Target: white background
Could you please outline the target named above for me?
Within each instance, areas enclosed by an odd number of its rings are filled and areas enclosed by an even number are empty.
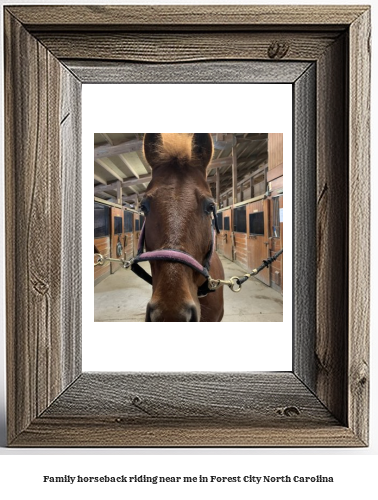
[[[378,445],[377,376],[377,348],[376,329],[378,316],[377,259],[371,261],[372,286],[371,307],[372,338],[371,343],[371,432],[370,447],[362,449],[199,449],[119,449],[91,450],[80,449],[58,450],[20,450],[0,448],[0,473],[2,496],[20,498],[24,496],[51,500],[52,495],[58,500],[68,498],[79,499],[89,495],[93,498],[103,498],[105,494],[125,498],[138,494],[143,498],[152,495],[156,498],[175,498],[210,497],[214,494],[222,498],[237,494],[240,499],[272,497],[278,498],[303,497],[309,500],[321,498],[325,499],[338,498],[350,500],[360,497],[372,498],[376,491],[376,478]],[[160,487],[150,485],[136,490],[117,485],[113,487],[78,487],[66,485],[43,485],[41,476],[71,474],[96,475],[115,474],[200,474],[234,475],[241,473],[281,475],[286,474],[333,475],[336,482],[332,485],[323,483],[304,485],[290,483],[257,489],[248,485],[218,486],[214,489],[185,486]],[[372,9],[373,26],[372,121],[372,138],[378,137],[376,92],[377,86],[376,70],[377,36],[374,28],[377,24],[376,8]],[[377,143],[376,139],[372,144],[372,212],[376,218],[377,210]],[[323,0],[323,4],[363,4],[367,2],[351,1]],[[5,444],[4,425],[4,403],[1,415],[1,445]],[[206,4],[252,3],[239,0],[224,2],[207,0]],[[372,230],[372,249],[377,247],[377,232]],[[1,372],[1,388],[5,391],[4,372]],[[5,343],[3,334],[1,346],[3,360]],[[291,1],[292,4],[312,4],[315,2],[303,2]],[[2,311],[4,311],[4,288],[2,290]],[[3,278],[5,261],[1,259]],[[276,5],[289,3],[276,0]],[[25,3],[12,0],[12,4]],[[92,4],[104,3],[92,0]],[[270,3],[259,0],[259,4]],[[67,1],[62,3],[81,3]]]
[[[292,228],[291,220],[292,142],[292,84],[222,85],[158,84],[154,85],[83,85],[83,170],[93,169],[93,132],[117,132],[132,133],[138,130],[168,132],[178,132],[219,130],[245,132],[284,132],[284,137],[285,247],[284,272],[285,277],[284,304],[284,321],[275,323],[200,323],[196,325],[169,323],[116,323],[94,322],[93,300],[83,301],[83,371],[290,371],[292,367],[292,290],[291,286],[292,268],[291,264]],[[93,265],[91,256],[93,251],[93,184],[86,181],[90,177],[86,171],[83,177],[83,242],[83,297],[93,297]],[[228,105],[218,106],[229,95],[231,108],[244,110],[239,114],[224,112]],[[224,295],[226,301],[232,292],[225,286]],[[120,269],[117,273],[125,273],[125,281],[130,271]],[[132,357],[127,353],[140,353]]]

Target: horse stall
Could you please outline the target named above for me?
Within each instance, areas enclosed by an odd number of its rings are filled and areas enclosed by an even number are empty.
[[[238,264],[246,271],[250,272],[259,267],[262,261],[271,257],[283,248],[283,139],[282,134],[268,134],[268,161],[238,182],[235,192],[235,198],[236,203],[232,204],[232,187],[220,195],[220,205],[224,206],[218,210],[219,219],[222,224],[222,229],[217,237],[217,250],[224,257]],[[279,293],[283,294],[283,259],[282,254],[271,266],[260,271],[256,278]]]
[[[134,226],[133,219],[135,214],[134,211],[118,206],[101,202],[95,201],[94,206],[94,249],[96,254],[100,254],[104,256],[116,259],[122,258],[129,259],[133,257],[136,252],[134,252]],[[106,261],[103,266],[94,266],[94,284],[96,285],[111,274],[115,273],[122,267],[116,262],[110,261]]]
[[[223,222],[226,218],[226,230],[223,229],[217,238],[218,244],[218,251],[226,258],[235,262],[245,270],[251,272],[259,266],[263,260],[270,256],[269,247],[269,204],[268,200],[261,199],[236,206],[220,212],[223,217]],[[255,277],[270,287],[270,279],[269,268],[265,268]],[[232,228],[227,221],[232,221]]]
[[[111,242],[110,235],[110,216],[111,208],[107,205],[98,202],[94,202],[94,250],[95,254],[99,253],[103,255],[110,255]],[[95,285],[110,275],[110,262],[106,262],[101,266],[94,266],[94,281]]]
[[[205,161],[210,163],[204,171],[208,194],[197,208],[207,214],[199,216],[195,229],[189,227],[182,233],[186,238],[178,245],[149,248],[147,262],[137,253],[143,224],[150,243],[153,228],[159,232],[175,226],[178,219],[171,214],[180,214],[180,196],[174,196],[170,202],[158,206],[167,207],[166,219],[158,219],[155,212],[149,213],[149,202],[145,201],[159,149],[154,145],[148,150],[143,144],[143,137],[155,142],[161,134],[95,134],[95,254],[101,254],[100,265],[95,266],[95,321],[198,321],[194,305],[186,316],[191,319],[175,319],[174,315],[164,313],[164,319],[153,319],[156,315],[149,305],[154,289],[162,296],[157,282],[151,288],[154,267],[148,262],[154,259],[176,262],[175,266],[189,266],[206,276],[207,272],[214,278],[241,276],[250,273],[283,248],[283,134],[257,133],[253,134],[178,134],[192,137],[199,136],[201,141],[208,136],[213,144],[212,154]],[[223,321],[282,321],[283,263],[282,256],[243,285],[243,293],[234,294],[224,287],[225,300]],[[220,231],[215,238],[214,251],[194,259],[189,250],[200,225],[207,231],[207,219]],[[220,294],[209,293],[205,278],[198,291],[200,305]],[[173,287],[173,291],[168,289],[168,303],[174,305],[181,293]],[[144,269],[135,273],[128,268],[130,259]],[[180,287],[189,274],[182,267]],[[168,185],[176,174],[172,170],[164,182]],[[219,321],[219,319],[209,319],[204,313],[200,321]],[[209,257],[209,269],[200,270]],[[157,180],[154,176],[154,196],[155,200]],[[171,192],[163,187],[161,191],[169,196]],[[219,262],[217,269],[210,262]],[[164,224],[164,220],[171,220],[170,225]],[[189,222],[191,218],[178,218]],[[260,307],[258,313],[253,310]]]
[[[227,209],[218,211],[218,217],[220,232],[217,236],[217,250],[226,258],[233,261],[233,243],[232,220],[232,212],[231,207]]]
[[[141,213],[134,212],[133,216],[134,222],[134,233],[133,231],[134,237],[134,244],[133,242],[134,255],[136,255],[138,251],[138,244],[140,236],[140,233],[142,229],[144,221],[144,217]]]
[[[123,212],[122,208],[111,207],[111,218],[110,241],[110,257],[115,258],[122,258],[124,253],[123,244]],[[119,264],[111,261],[111,269],[110,271],[112,275],[120,269]]]
[[[269,194],[268,198],[269,206],[269,223],[270,233],[269,258],[283,248],[283,135],[276,133],[274,134],[269,134],[268,150],[269,152],[269,169],[267,173],[268,190]],[[282,293],[283,289],[283,254],[270,266],[270,286],[275,290]]]
[[[135,254],[134,249],[134,240],[135,242],[134,233],[134,218],[135,212],[128,209],[124,209],[124,237],[123,241],[124,251],[124,259],[128,259],[132,258]]]
[[[268,222],[269,204],[267,200],[263,199],[248,204],[247,211],[247,252],[248,256],[247,265],[249,271],[251,271],[259,266],[263,260],[269,257],[269,226]],[[255,277],[270,287],[270,268],[266,268]]]

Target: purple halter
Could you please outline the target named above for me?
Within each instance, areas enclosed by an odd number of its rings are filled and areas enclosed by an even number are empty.
[[[132,260],[131,270],[136,274],[147,282],[152,285],[152,278],[139,264],[140,262],[153,261],[164,261],[180,263],[191,268],[206,278],[205,283],[198,288],[198,296],[201,297],[205,296],[210,292],[214,290],[208,288],[209,269],[215,246],[215,237],[214,224],[217,232],[219,233],[216,214],[214,209],[214,223],[211,224],[212,234],[212,238],[210,248],[206,256],[203,265],[199,263],[196,259],[186,252],[174,249],[161,249],[148,252],[144,252],[145,236],[145,222],[144,222],[139,239],[137,256]]]

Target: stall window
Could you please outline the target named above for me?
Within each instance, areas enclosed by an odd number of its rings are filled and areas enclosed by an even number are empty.
[[[224,230],[229,231],[230,229],[230,218],[229,216],[224,218]]]
[[[94,238],[98,238],[102,237],[109,236],[110,232],[110,209],[108,206],[100,204],[95,202],[94,205]]]
[[[131,212],[125,211],[124,214],[124,223],[125,233],[134,231],[133,230],[133,213]]]
[[[223,213],[218,213],[217,215],[217,219],[219,230],[222,230],[223,228]]]
[[[272,198],[273,206],[273,211],[272,232],[272,236],[276,238],[280,238],[280,208],[279,206],[280,202],[280,198],[279,196]]]
[[[234,209],[234,231],[237,232],[246,233],[246,206],[242,206]]]
[[[139,231],[140,229],[140,224],[139,219],[136,219],[135,222],[135,231]]]
[[[264,212],[256,212],[249,214],[249,234],[254,235],[264,235]]]
[[[114,234],[122,234],[122,217],[120,217],[116,216],[115,218],[114,216]]]

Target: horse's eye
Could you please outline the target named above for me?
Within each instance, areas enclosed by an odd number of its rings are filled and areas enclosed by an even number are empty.
[[[148,213],[150,208],[148,200],[144,200],[141,202],[140,209],[146,216]]]
[[[213,201],[211,200],[207,200],[205,204],[205,212],[208,214],[210,214],[214,212],[215,205]]]

